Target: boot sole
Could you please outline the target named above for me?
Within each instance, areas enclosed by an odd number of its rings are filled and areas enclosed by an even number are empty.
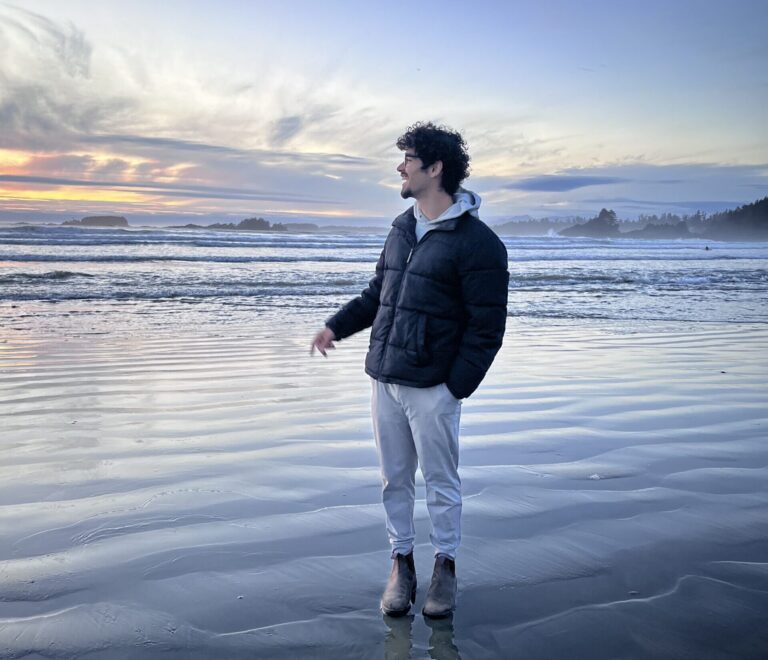
[[[437,612],[431,613],[427,612],[426,607],[422,609],[422,615],[427,618],[434,619],[442,619],[450,617],[454,613],[456,606],[456,593],[454,593],[454,602],[453,606],[446,610],[442,610]]]
[[[427,618],[434,619],[442,619],[447,618],[453,614],[455,607],[446,611],[437,613],[428,613],[422,609],[422,615]]]
[[[385,615],[393,617],[398,617],[405,616],[409,612],[411,608],[411,604],[415,603],[417,586],[414,582],[411,595],[410,602],[404,609],[396,610],[388,610],[382,605],[380,605],[380,609]]]

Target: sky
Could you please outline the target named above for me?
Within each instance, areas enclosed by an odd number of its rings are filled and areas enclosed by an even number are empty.
[[[466,186],[483,197],[482,217],[495,222],[517,217],[592,216],[605,206],[626,219],[643,214],[713,212],[768,196],[768,39],[768,2],[687,0],[635,3],[592,1],[420,2],[262,1],[27,0],[0,4],[0,222],[116,214],[144,222],[235,221],[255,215],[282,222],[314,221],[323,224],[387,224],[409,204],[399,197],[397,137],[414,121],[438,121],[463,132],[473,161]]]

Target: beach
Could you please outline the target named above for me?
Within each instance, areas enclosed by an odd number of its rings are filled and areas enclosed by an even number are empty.
[[[325,317],[367,278],[376,239],[358,239],[366,252],[359,260],[350,248],[322,267],[321,286],[300,278],[321,260],[306,255],[276,262],[286,289],[207,299],[200,282],[177,297],[104,294],[140,270],[178,269],[151,287],[168,292],[176,278],[190,288],[197,262],[186,259],[99,262],[83,245],[57,249],[55,255],[8,243],[0,259],[10,294],[1,300],[0,375],[0,658],[74,658],[764,658],[768,644],[768,388],[768,326],[760,317],[765,292],[751,279],[746,293],[686,281],[688,295],[643,283],[624,295],[610,290],[604,318],[510,313],[503,348],[482,386],[462,407],[460,463],[464,497],[462,545],[457,558],[458,608],[452,619],[427,622],[420,612],[433,564],[422,480],[417,478],[417,601],[411,616],[391,620],[378,610],[390,563],[369,412],[370,381],[363,371],[367,332],[340,342],[327,358],[309,356],[309,343]],[[572,279],[584,263],[565,262],[572,274],[547,285],[544,261],[531,261],[539,275],[523,272],[510,251],[513,278],[537,277],[536,291],[511,290],[511,299],[578,307],[598,294]],[[681,300],[674,314],[643,318],[637,297],[661,295]],[[236,262],[236,268],[261,269],[253,279],[270,280],[269,265]],[[43,278],[49,299],[34,292]],[[551,279],[565,266],[552,260]],[[658,263],[649,272],[669,276]],[[714,280],[733,282],[720,271]]]
[[[428,625],[420,614],[397,621],[382,617],[377,603],[389,566],[376,460],[368,415],[370,385],[361,368],[367,339],[362,335],[340,343],[328,359],[308,356],[309,320],[287,327],[254,325],[249,335],[184,334],[144,338],[97,335],[45,340],[6,334],[2,346],[3,443],[0,473],[0,583],[0,648],[5,657],[213,657],[313,658],[454,657],[761,657],[768,646],[768,544],[765,327],[712,325],[675,333],[666,328],[618,332],[615,325],[510,323],[504,347],[484,385],[463,407],[461,460],[464,497],[464,536],[459,558],[459,608],[452,621]],[[419,481],[417,565],[421,602],[432,565],[423,484]]]

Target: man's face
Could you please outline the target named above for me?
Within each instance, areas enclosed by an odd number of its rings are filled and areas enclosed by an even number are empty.
[[[422,169],[423,164],[421,160],[412,148],[407,148],[404,153],[404,160],[397,166],[397,170],[400,174],[402,179],[401,197],[405,199],[412,197],[418,199],[419,195],[430,185],[430,178],[425,170]]]

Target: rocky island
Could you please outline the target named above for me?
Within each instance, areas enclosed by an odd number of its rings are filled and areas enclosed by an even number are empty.
[[[62,225],[69,226],[100,227],[109,227],[113,228],[118,227],[129,227],[129,224],[126,218],[121,216],[90,216],[77,220],[69,220],[62,223]]]
[[[234,223],[216,223],[207,225],[189,224],[181,226],[173,226],[170,228],[183,229],[197,229],[237,231],[297,232],[311,232],[320,230],[317,224],[311,223],[273,223],[260,217],[254,217],[245,219],[236,224]]]

